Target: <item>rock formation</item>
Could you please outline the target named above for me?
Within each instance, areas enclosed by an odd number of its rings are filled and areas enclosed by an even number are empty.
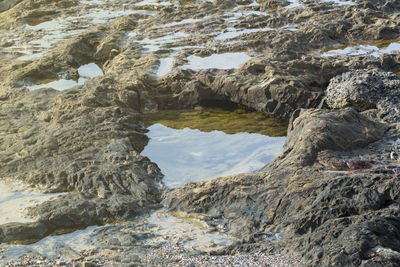
[[[2,0],[0,8],[0,180],[21,181],[43,192],[67,192],[62,197],[41,204],[29,211],[38,221],[31,223],[13,223],[0,225],[0,242],[33,242],[53,233],[124,220],[132,220],[141,214],[164,205],[171,211],[203,213],[207,225],[237,238],[237,242],[222,250],[211,252],[226,254],[273,251],[301,257],[303,264],[311,266],[400,266],[400,165],[389,153],[398,151],[400,78],[394,74],[400,72],[400,54],[389,47],[400,43],[400,6],[398,1],[357,1],[341,5],[326,1],[301,1],[298,7],[290,7],[291,1],[276,0],[244,1],[175,1],[171,4],[153,3],[139,5],[130,1],[115,1],[93,4],[88,1]],[[194,108],[198,106],[238,106],[276,117],[291,118],[284,152],[260,171],[188,184],[173,191],[163,188],[161,170],[149,159],[139,154],[148,142],[142,122],[143,113],[166,109]],[[244,64],[226,69],[207,68],[203,70],[185,68],[192,56],[203,58],[211,55],[244,52],[252,58]],[[105,75],[80,82],[79,67],[89,63],[97,63]],[[136,241],[142,238],[116,230],[115,237],[123,248],[137,249]],[[74,81],[77,85],[66,90],[54,90],[48,84],[60,80]],[[158,70],[166,64],[171,63],[165,75],[158,75]],[[340,50],[339,56],[323,56],[327,51]],[[47,84],[38,90],[29,90],[33,85]],[[356,53],[342,52],[353,47]],[[368,48],[378,54],[363,53]],[[115,239],[101,241],[107,245]]]

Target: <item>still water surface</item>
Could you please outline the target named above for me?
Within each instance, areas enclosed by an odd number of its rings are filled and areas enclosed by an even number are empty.
[[[177,188],[188,182],[195,182],[221,176],[225,176],[258,170],[282,152],[285,137],[279,135],[285,135],[286,121],[267,117],[261,114],[253,112],[247,112],[242,110],[228,111],[217,109],[206,110],[186,112],[172,111],[151,115],[152,119],[147,119],[149,143],[142,152],[142,155],[147,156],[160,167],[164,175],[163,183],[170,188]]]

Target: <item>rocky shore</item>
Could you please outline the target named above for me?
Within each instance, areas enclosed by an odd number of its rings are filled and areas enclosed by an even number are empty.
[[[95,249],[77,254],[62,247],[58,261],[27,253],[9,266],[66,264],[81,263],[85,266],[179,264],[187,266],[247,264],[253,266],[400,266],[400,163],[397,159],[400,147],[400,76],[400,29],[400,4],[398,0],[338,1],[233,0],[229,1],[140,1],[0,0],[0,181],[20,181],[44,193],[67,193],[31,208],[29,212],[35,222],[0,224],[0,244],[30,244],[49,236],[97,225],[106,227],[90,237]],[[258,171],[187,184],[172,191],[162,184],[163,173],[152,160],[140,154],[148,141],[143,121],[143,114],[170,109],[195,109],[203,106],[220,107],[241,107],[275,117],[290,118],[284,152]],[[209,232],[220,234],[232,241],[227,244],[183,251],[172,257],[170,252],[195,238],[182,235],[170,241],[160,227],[153,230],[143,218],[163,207],[168,211],[202,215],[195,220]],[[101,75],[86,73],[80,68],[95,63],[101,70]],[[211,66],[207,59],[217,56],[224,65]],[[282,259],[276,265],[269,257]]]

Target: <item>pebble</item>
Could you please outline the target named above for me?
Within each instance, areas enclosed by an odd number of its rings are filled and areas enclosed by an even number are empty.
[[[174,245],[168,245],[162,248],[153,250],[144,258],[143,262],[145,265],[156,266],[168,266],[191,267],[223,266],[230,266],[234,267],[247,266],[257,266],[292,267],[303,266],[298,259],[290,258],[280,254],[272,254],[256,253],[248,254],[226,255],[217,255],[219,256],[205,255],[189,256],[182,247]]]

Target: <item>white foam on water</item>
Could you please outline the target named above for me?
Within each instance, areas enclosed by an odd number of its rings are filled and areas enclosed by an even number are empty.
[[[377,46],[369,45],[364,45],[348,47],[341,49],[331,50],[320,55],[323,57],[344,56],[349,56],[366,55],[374,57],[378,57],[383,54],[398,53],[400,50],[400,42],[395,42],[384,48],[378,48]]]
[[[200,70],[205,69],[213,69],[211,68],[220,69],[235,69],[240,67],[244,63],[251,59],[244,51],[239,53],[232,53],[214,54],[210,56],[206,57],[201,57],[192,55],[188,57],[188,64],[182,66],[182,69]]]
[[[282,151],[285,137],[270,137],[259,134],[242,133],[232,134],[226,134],[220,131],[203,132],[186,128],[182,130],[177,130],[169,128],[160,124],[154,124],[147,129],[151,130],[146,134],[150,137],[150,141],[141,154],[147,156],[159,166],[165,176],[163,179],[165,186],[172,188],[176,188],[188,182],[199,181],[221,176],[225,176],[254,171],[262,167],[276,156]]]
[[[54,198],[63,194],[47,194],[36,192],[32,190],[29,190],[20,185],[16,183],[12,183],[0,182],[0,224],[3,224],[13,222],[25,223],[26,222],[34,222],[35,220],[26,216],[26,208],[33,207],[41,203]]]

